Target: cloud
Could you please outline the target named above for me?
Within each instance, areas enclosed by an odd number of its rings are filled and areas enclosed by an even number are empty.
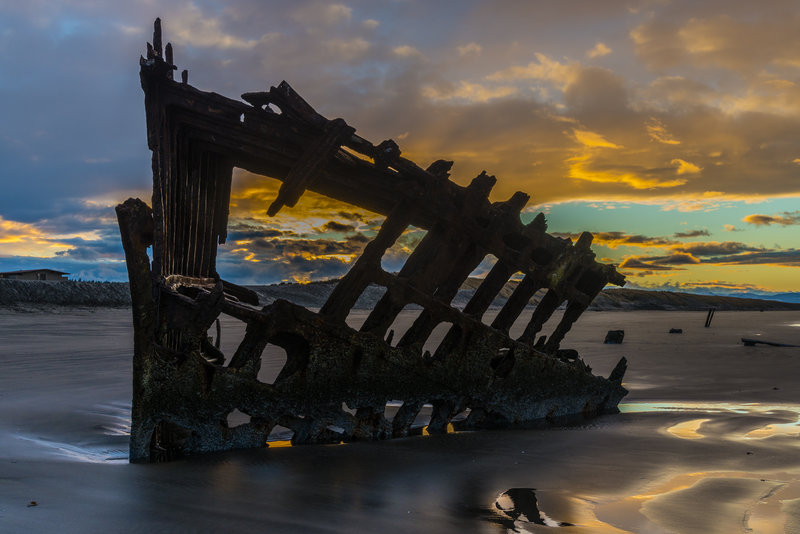
[[[679,145],[680,141],[676,140],[669,134],[665,125],[659,120],[654,118],[650,118],[646,125],[647,132],[651,139],[660,143],[671,145]]]
[[[515,88],[508,86],[489,87],[478,83],[472,83],[465,81],[461,81],[457,85],[448,87],[444,89],[440,89],[430,86],[423,89],[422,95],[434,101],[463,101],[469,103],[477,102],[484,103],[490,100],[509,96],[518,92]]]
[[[737,244],[719,244],[702,244],[666,255],[658,256],[634,256],[626,257],[620,265],[620,269],[626,269],[659,271],[672,270],[675,265],[687,266],[696,265],[771,265],[785,267],[795,267],[800,266],[800,249],[772,250],[763,249]]]
[[[621,270],[631,269],[636,270],[659,271],[672,271],[677,269],[667,265],[662,265],[651,263],[635,257],[628,257],[619,266],[620,271]]]
[[[601,42],[597,42],[593,48],[586,53],[587,57],[592,58],[596,58],[605,56],[611,53],[612,49],[608,47],[608,46]]]
[[[334,221],[329,221],[323,225],[321,229],[325,232],[336,232],[343,233],[352,232],[355,230],[355,226],[350,224],[344,224]]]
[[[671,160],[670,164],[677,167],[676,173],[679,175],[686,174],[693,174],[700,173],[702,169],[696,165],[678,158]]]
[[[709,236],[710,234],[706,228],[701,230],[693,230],[685,232],[677,232],[672,235],[676,238],[690,238],[704,236]]]
[[[325,42],[326,47],[334,54],[347,61],[352,61],[364,55],[370,47],[370,43],[364,39],[359,37],[344,39],[333,39]]]
[[[474,42],[467,43],[469,44],[458,46],[457,49],[459,55],[463,57],[467,56],[476,56],[480,55],[483,49],[480,45]]]
[[[300,7],[296,8],[291,14],[291,18],[304,25],[312,27],[321,27],[338,25],[348,23],[352,18],[353,9],[343,4],[316,2],[309,2],[299,3]],[[372,25],[368,23],[367,26]]]
[[[55,240],[49,236],[36,225],[7,219],[0,216],[0,245],[1,243],[0,256],[22,256],[53,257],[60,250],[70,246],[61,240]]]
[[[278,32],[263,33],[258,39],[245,39],[233,32],[228,32],[223,29],[223,23],[220,18],[212,16],[195,3],[188,2],[183,4],[175,10],[173,15],[169,20],[169,38],[177,44],[208,48],[212,47],[222,49],[251,49],[260,43],[277,38]]]
[[[675,5],[670,16],[655,17],[633,29],[630,34],[639,58],[652,68],[663,69],[687,64],[698,67],[722,68],[744,73],[760,70],[765,65],[789,66],[796,65],[800,43],[796,30],[797,13],[782,15],[780,9],[771,10],[766,17],[748,17],[745,11],[730,15],[730,9],[724,14],[714,13],[710,5],[707,13],[696,16],[678,11],[682,8]],[[676,16],[684,19],[676,21]]]
[[[406,58],[411,57],[422,57],[423,55],[418,49],[412,46],[408,45],[400,45],[402,46],[397,46],[392,49],[393,53],[398,56]]]
[[[695,256],[712,256],[722,254],[735,254],[743,252],[761,250],[760,248],[738,242],[697,242],[674,246],[674,250],[691,254]]]
[[[727,256],[717,256],[702,260],[704,263],[710,263],[720,265],[772,265],[786,267],[800,267],[800,250],[796,249],[789,249],[785,250],[780,250],[751,252]]]
[[[616,248],[620,246],[655,247],[664,247],[679,244],[676,241],[661,237],[654,237],[637,234],[631,234],[619,231],[600,231],[596,232],[592,232],[594,237],[593,243],[596,245],[608,246],[610,248]],[[567,233],[555,232],[554,235],[561,237],[567,237],[571,239],[576,240],[581,233]]]
[[[487,80],[498,81],[538,80],[552,83],[562,89],[573,83],[580,73],[579,64],[575,62],[568,64],[553,60],[541,53],[534,53],[536,60],[524,65],[516,65],[495,72],[487,76]]]
[[[700,263],[700,260],[691,254],[684,252],[679,252],[666,256],[654,258],[651,259],[652,263],[658,265],[688,265]]]
[[[146,199],[151,179],[137,62],[156,14],[164,19],[164,40],[173,42],[178,68],[189,68],[191,85],[231,97],[287,80],[325,117],[344,117],[364,137],[376,143],[389,137],[400,141],[403,154],[423,166],[439,158],[454,159],[453,180],[464,185],[484,168],[499,179],[491,200],[503,200],[518,190],[535,193],[536,202],[648,202],[656,209],[717,210],[736,202],[800,195],[796,169],[800,139],[800,84],[797,80],[800,10],[794,3],[765,2],[755,18],[745,2],[649,2],[629,11],[629,1],[580,2],[569,12],[539,3],[511,3],[499,11],[496,6],[437,3],[356,3],[274,0],[268,8],[251,0],[223,3],[166,0],[158,4],[135,1],[127,3],[63,2],[43,10],[38,2],[5,5],[0,22],[0,47],[20,53],[0,55],[4,111],[0,134],[0,173],[7,178],[0,200],[4,220],[33,226],[15,250],[50,255],[52,261],[75,261],[71,256],[107,253],[89,242],[111,243],[107,215],[83,217],[85,198],[125,199],[133,189]],[[280,183],[236,172],[231,222],[250,221],[256,228],[241,228],[241,239],[311,239],[330,221],[353,225],[353,234],[369,239],[382,218],[369,212],[309,195],[271,221],[264,214]],[[341,269],[347,262],[294,256],[288,264],[309,272]],[[661,238],[645,236],[663,257],[679,252],[668,224]],[[798,214],[753,215],[748,224],[782,226]],[[632,246],[637,230],[625,223],[629,242],[618,236],[614,246]],[[797,247],[796,238],[785,233],[784,247]],[[613,55],[588,57],[587,52],[604,53],[613,46]]]
[[[774,214],[774,215],[751,214],[743,218],[742,221],[749,224],[757,226],[769,226],[773,224],[783,226],[800,225],[800,211],[796,211],[794,212],[785,212],[781,215]]]
[[[609,148],[618,149],[623,147],[606,140],[603,136],[595,132],[592,132],[587,130],[573,129],[573,135],[577,142],[586,147],[595,148]]]
[[[660,176],[664,173],[658,169],[650,169],[642,167],[624,167],[607,163],[603,159],[587,153],[568,158],[569,167],[568,176],[573,179],[596,183],[624,185],[635,190],[650,190],[664,188],[673,188],[687,184],[687,179],[665,179]]]

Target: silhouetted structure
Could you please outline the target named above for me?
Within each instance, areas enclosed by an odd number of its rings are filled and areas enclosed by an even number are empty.
[[[624,330],[609,330],[606,335],[604,340],[604,344],[622,344],[624,337]]]
[[[50,281],[59,280],[66,280],[66,277],[69,273],[48,269],[31,269],[29,270],[21,270],[5,272],[0,272],[0,278],[5,279],[30,280]]]
[[[244,103],[188,86],[187,71],[175,82],[171,44],[162,50],[160,20],[156,21],[153,42],[140,62],[146,109],[148,144],[153,153],[153,208],[134,198],[116,207],[129,271],[135,334],[133,401],[130,460],[135,462],[167,460],[184,453],[263,446],[275,424],[293,430],[292,443],[333,442],[406,436],[424,404],[433,405],[428,432],[443,432],[457,414],[468,411],[460,426],[476,428],[614,410],[626,391],[621,385],[626,363],[623,357],[609,379],[594,376],[578,356],[559,357],[559,343],[598,292],[608,283],[622,285],[625,279],[611,266],[596,263],[590,248],[592,235],[584,232],[575,243],[548,235],[543,214],[524,226],[519,215],[529,197],[519,192],[503,203],[487,200],[496,178],[481,172],[467,188],[447,180],[452,162],[438,160],[425,169],[404,158],[394,140],[372,145],[341,119],[329,120],[320,115],[285,82],[265,92],[243,94]],[[294,204],[307,189],[387,216],[381,228],[317,314],[283,300],[259,309],[255,293],[220,279],[215,266],[217,246],[225,241],[233,166],[283,181],[269,214]],[[206,334],[221,312],[248,323],[245,336],[234,355],[223,355]],[[382,255],[411,224],[428,232],[397,275],[383,271]],[[462,313],[449,304],[466,277],[489,253],[499,259]],[[358,332],[344,321],[362,291],[373,282],[387,289]],[[261,353],[270,342],[287,352],[287,362],[273,384],[258,382]],[[384,339],[388,329],[405,304],[416,303],[424,310],[394,347]],[[490,326],[480,320],[504,284],[518,272],[525,276]],[[507,332],[533,294],[541,288],[547,291],[520,339],[511,339]],[[434,353],[421,354],[424,342],[441,322],[452,326]],[[536,336],[560,304],[567,303],[564,315],[548,339]],[[250,416],[250,421],[231,429],[226,418],[235,408]],[[390,421],[385,416],[387,401],[403,401]],[[152,245],[152,267],[145,249]]]
[[[704,326],[707,328],[710,327],[712,321],[714,316],[715,310],[715,308],[710,308],[708,311]]]

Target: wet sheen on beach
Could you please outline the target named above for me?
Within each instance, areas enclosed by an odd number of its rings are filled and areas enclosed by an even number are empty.
[[[127,464],[127,429],[130,400],[130,310],[110,309],[34,313],[0,312],[0,362],[0,530],[10,532],[45,532],[57,525],[60,532],[210,532],[223,530],[293,532],[517,532],[670,533],[795,532],[800,526],[800,400],[794,387],[800,361],[797,348],[741,345],[742,336],[800,345],[800,312],[718,312],[710,328],[704,328],[704,312],[592,312],[584,314],[562,346],[576,349],[595,372],[606,376],[621,355],[630,361],[625,385],[630,391],[618,414],[567,427],[468,432],[345,445],[284,447],[287,436],[264,449],[214,454],[161,465]],[[222,342],[235,346],[242,334],[224,322]],[[606,331],[625,329],[622,345],[603,345]],[[265,355],[264,374],[280,370],[280,354]],[[682,328],[681,335],[669,334],[670,328]]]

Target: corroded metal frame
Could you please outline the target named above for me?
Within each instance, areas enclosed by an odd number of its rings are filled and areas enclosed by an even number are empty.
[[[432,406],[428,432],[443,432],[459,413],[458,427],[480,428],[612,411],[626,392],[621,383],[626,361],[621,360],[609,378],[595,376],[575,352],[558,348],[565,334],[605,285],[625,283],[614,267],[597,263],[590,249],[592,235],[584,232],[575,243],[549,235],[542,213],[524,226],[519,216],[529,197],[520,191],[502,203],[487,200],[496,178],[481,172],[466,188],[448,180],[452,162],[438,160],[425,169],[402,157],[398,145],[390,140],[373,146],[342,119],[328,120],[313,109],[285,82],[265,92],[243,94],[243,102],[190,87],[186,70],[177,82],[170,43],[162,51],[160,21],[140,67],[153,169],[152,209],[136,198],[116,207],[130,278],[135,336],[130,461],[166,461],[182,454],[265,446],[272,427],[280,425],[293,431],[293,444],[401,437],[414,432],[414,421],[424,404]],[[220,279],[216,271],[217,246],[225,242],[233,167],[278,179],[283,184],[268,214],[295,204],[306,189],[387,216],[380,229],[318,313],[281,300],[260,309],[256,293]],[[246,335],[233,355],[223,355],[206,334],[222,312],[247,323]],[[381,258],[410,224],[428,232],[396,275],[381,269]],[[490,253],[498,260],[462,311],[450,304],[466,277]],[[387,289],[358,332],[344,323],[359,296],[372,283]],[[288,360],[273,385],[258,381],[261,354],[269,342],[286,350]],[[399,312],[410,302],[423,309],[408,331],[393,346],[386,333]],[[504,285],[516,274],[523,277],[490,326],[480,320]],[[507,332],[533,296],[540,289],[547,290],[520,338],[512,340]],[[452,325],[434,354],[422,351],[423,344],[441,322]],[[548,338],[539,334],[543,325],[560,305],[567,304],[562,318]],[[226,416],[237,409],[251,417],[248,423],[230,428]],[[395,414],[386,410],[389,401],[401,402]],[[152,265],[146,252],[152,245]]]

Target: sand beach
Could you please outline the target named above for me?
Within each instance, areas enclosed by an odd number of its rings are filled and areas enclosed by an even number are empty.
[[[621,355],[630,360],[624,384],[629,390],[620,412],[566,427],[467,432],[346,445],[285,447],[280,441],[265,449],[220,453],[155,465],[132,465],[127,462],[132,340],[129,309],[65,308],[39,314],[0,309],[0,532],[46,532],[465,532],[666,533],[800,532],[800,398],[796,386],[800,363],[800,348],[742,345],[741,337],[800,345],[800,311],[718,311],[709,329],[704,327],[705,311],[586,312],[561,346],[577,349],[596,373],[607,375]],[[223,321],[223,349],[228,353],[241,336],[235,321]],[[626,330],[622,345],[603,345],[605,332],[614,329]],[[265,353],[264,373],[277,373],[281,363]],[[414,319],[412,314],[401,318],[398,328]],[[683,334],[668,334],[670,328],[682,328]]]

